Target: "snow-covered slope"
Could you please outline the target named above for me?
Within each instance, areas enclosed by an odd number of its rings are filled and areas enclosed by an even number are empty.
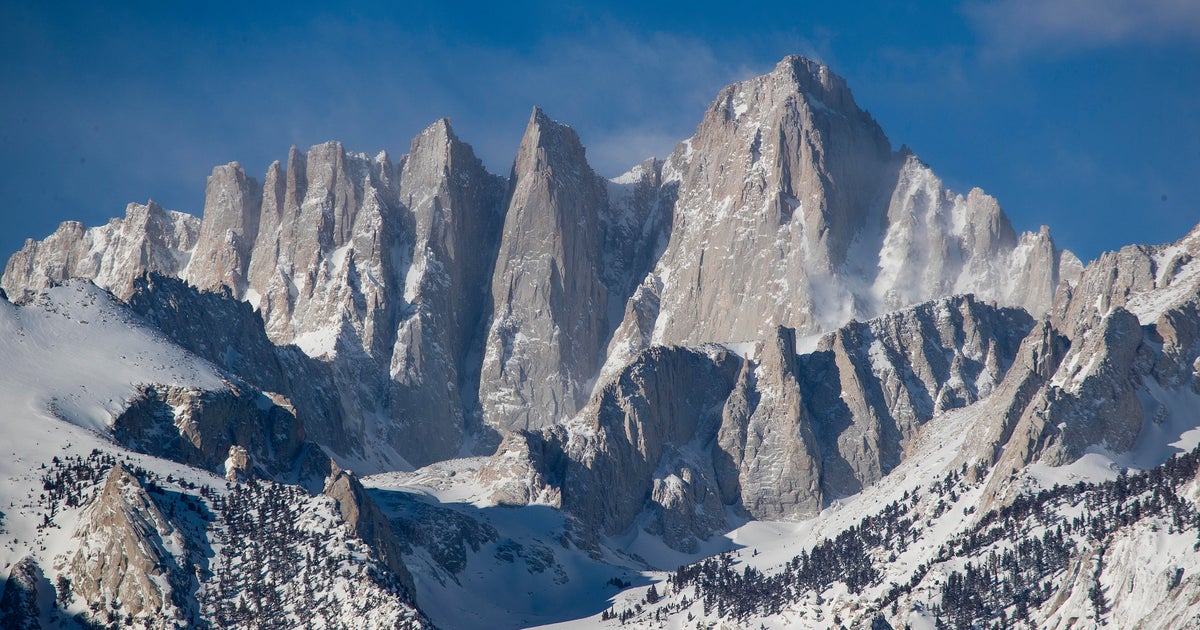
[[[18,566],[25,567],[20,575],[41,574],[32,587],[42,603],[31,620],[20,610],[0,610],[3,627],[57,627],[76,617],[105,623],[127,619],[143,627],[211,626],[261,628],[264,621],[283,626],[338,627],[422,627],[425,623],[411,604],[411,595],[344,521],[333,498],[269,481],[250,481],[231,487],[199,461],[188,465],[130,451],[115,443],[148,387],[232,396],[248,387],[231,381],[212,364],[178,347],[92,283],[77,281],[38,294],[23,307],[0,299],[0,410],[3,455],[0,459],[0,563],[6,576]],[[208,399],[203,404],[163,410],[174,422],[152,442],[132,441],[135,447],[188,461],[189,455],[163,446],[185,437],[195,439],[200,449],[214,440],[255,455],[243,470],[249,474],[279,464],[278,440],[261,445],[245,434],[287,430],[277,415],[273,423],[252,404],[237,417],[214,416],[211,407],[220,405]],[[17,579],[5,587],[15,598],[23,582]],[[281,472],[291,480],[303,458]]]
[[[57,417],[87,429],[103,433],[110,431],[116,418],[137,395],[137,384],[157,384],[215,390],[229,386],[213,365],[186,352],[130,314],[109,293],[86,281],[75,281],[38,294],[24,307],[0,299],[0,355],[6,358],[0,366],[0,396],[8,413],[44,417]]]

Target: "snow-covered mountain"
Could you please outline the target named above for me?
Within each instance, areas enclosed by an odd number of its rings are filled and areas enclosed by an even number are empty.
[[[978,189],[956,195],[907,147],[896,150],[840,78],[818,62],[788,56],[770,73],[723,88],[689,140],[609,181],[593,172],[578,134],[535,107],[507,178],[491,174],[444,119],[424,130],[398,162],[325,143],[272,164],[261,184],[235,162],[212,170],[202,219],[147,203],[98,228],[70,222],[11,256],[0,281],[0,403],[7,448],[0,520],[6,583],[0,601],[4,624],[135,623],[152,626],[525,627],[534,625],[692,627],[718,622],[785,627],[1200,625],[1195,463],[1200,434],[1200,230],[1167,247],[1130,246],[1085,265],[1055,245],[1047,228],[1018,235],[996,201]]]

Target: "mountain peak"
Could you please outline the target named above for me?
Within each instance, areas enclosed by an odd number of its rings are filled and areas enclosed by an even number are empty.
[[[418,137],[414,140],[414,144],[421,139],[432,137],[441,138],[449,142],[458,140],[452,128],[451,121],[449,117],[444,117],[437,120],[424,129]]]
[[[561,166],[573,171],[590,171],[586,158],[586,151],[574,129],[547,116],[540,107],[535,106],[521,142],[514,168],[514,173],[528,172],[546,165]]]
[[[774,78],[785,78],[795,83],[797,87],[810,101],[815,98],[819,101],[818,106],[824,105],[834,110],[847,113],[860,111],[844,78],[836,74],[822,63],[797,55],[790,55],[783,58],[768,76]]]

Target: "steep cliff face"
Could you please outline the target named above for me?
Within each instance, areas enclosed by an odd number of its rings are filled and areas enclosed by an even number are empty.
[[[502,220],[505,186],[503,179],[488,173],[470,147],[454,134],[447,119],[427,128],[413,143],[400,172],[401,201],[414,217],[414,248],[403,295],[407,308],[400,321],[390,362],[392,416],[404,425],[403,440],[421,446],[407,450],[416,464],[453,457],[465,440],[479,388],[479,356],[490,305],[489,288]]]
[[[721,426],[712,450],[713,465],[725,504],[738,505],[755,518],[778,520],[812,515],[820,511],[824,504],[821,476],[822,466],[820,447],[799,386],[800,375],[793,330],[780,327],[772,339],[763,344],[757,362],[744,362],[737,386],[724,404]]]
[[[356,423],[348,422],[332,367],[326,362],[311,358],[294,345],[277,346],[266,336],[261,316],[247,303],[236,300],[229,291],[200,291],[185,282],[169,277],[152,274],[135,280],[133,293],[124,302],[132,311],[186,350],[208,361],[265,393],[297,418],[310,438],[340,453],[363,455],[361,427]]]
[[[260,184],[246,173],[236,161],[227,165],[215,167],[207,182],[205,207],[196,246],[186,268],[181,275],[187,278],[190,284],[202,289],[215,289],[226,286],[240,299],[248,288],[247,274],[250,257],[259,229],[262,192]]]
[[[571,422],[532,433],[519,432],[509,435],[478,475],[484,482],[495,485],[493,500],[511,505],[549,502],[582,521],[582,543],[594,546],[597,534],[615,534],[628,528],[646,507],[649,496],[658,517],[652,526],[678,547],[690,548],[694,537],[705,538],[724,521],[710,467],[701,451],[717,428],[721,405],[736,382],[740,362],[737,356],[717,346],[701,348],[655,347],[640,354],[618,377],[599,390]],[[694,510],[697,505],[711,510]]]
[[[672,474],[687,482],[683,467],[695,457],[694,452],[711,439],[721,404],[735,385],[739,361],[735,355],[717,347],[693,349],[654,348],[640,355],[619,377],[604,387],[567,427],[564,450],[566,467],[562,473],[563,509],[609,535],[625,530],[644,508],[647,491],[653,489],[656,481],[670,483]],[[629,492],[605,492],[600,488],[629,488]],[[667,497],[660,489],[659,500]],[[672,505],[661,505],[669,512]]]
[[[693,343],[710,340],[737,341],[768,338],[776,323],[808,333],[836,326],[856,313],[853,296],[833,281],[833,273],[856,261],[850,246],[861,229],[878,241],[885,179],[892,160],[889,144],[874,120],[858,109],[844,81],[820,64],[792,56],[781,62],[770,74],[726,87],[709,107],[694,136],[676,149],[663,168],[664,180],[678,185],[670,243],[653,271],[662,286],[662,304],[654,339],[666,343]]]
[[[492,284],[493,311],[481,375],[480,400],[485,421],[503,430],[541,428],[568,418],[585,402],[601,358],[607,330],[608,288],[602,283],[599,272],[603,242],[599,217],[608,202],[604,182],[588,165],[576,132],[534,109],[525,133],[510,178],[511,195]]]
[[[199,219],[186,214],[166,210],[151,200],[146,205],[128,204],[125,219],[112,219],[105,225],[87,229],[79,222],[67,221],[43,241],[27,240],[24,247],[9,259],[0,285],[13,300],[74,278],[87,279],[123,298],[130,293],[135,279],[147,271],[177,276],[184,271],[196,246],[201,223]]]
[[[1137,466],[1155,466],[1161,459],[1160,440],[1175,441],[1190,423],[1200,385],[1195,364],[1199,356],[1196,292],[1200,285],[1200,267],[1193,259],[1200,242],[1196,230],[1172,245],[1127,247],[1104,255],[1084,268],[1077,283],[1059,288],[1050,319],[1026,342],[1030,350],[1042,354],[1032,375],[1021,378],[1023,384],[1005,384],[1007,411],[983,448],[1002,453],[997,464],[1002,474],[994,475],[988,491],[993,498],[1011,498],[1016,489],[1011,482],[1026,465],[1035,462],[1058,466],[1074,462],[1091,448],[1121,456]]]
[[[248,268],[246,298],[261,311],[269,336],[278,343],[295,343],[313,357],[332,357],[340,351],[386,360],[394,338],[396,309],[404,284],[404,275],[411,258],[403,244],[409,217],[400,209],[394,168],[385,152],[373,158],[348,152],[337,142],[313,146],[306,155],[292,149],[284,173],[273,164],[264,183],[259,227]]]
[[[1020,309],[998,308],[968,296],[944,299],[900,311],[863,323],[852,323],[822,338],[815,352],[801,358],[805,376],[801,384],[823,449],[825,490],[832,496],[845,496],[875,483],[902,461],[905,446],[934,415],[973,404],[992,393],[1012,365],[1021,341],[1035,322]]]
[[[896,154],[874,120],[857,106],[843,80],[818,63],[789,56],[769,74],[729,86],[720,93],[692,138],[680,144],[662,167],[664,186],[676,187],[669,244],[632,297],[609,347],[606,376],[640,349],[655,343],[744,342],[771,338],[774,325],[787,325],[803,336],[832,330],[852,319],[864,319],[947,295],[969,293],[1039,315],[1047,310],[1060,283],[1072,283],[1082,267],[1074,256],[1057,248],[1047,230],[1017,235],[996,201],[977,189],[964,196],[949,192],[929,167],[903,148]]]
[[[1161,246],[1131,245],[1114,252],[1107,252],[1081,270],[1077,282],[1060,287],[1054,303],[1053,318],[1055,325],[1074,338],[1084,328],[1094,325],[1115,308],[1122,307],[1134,314],[1142,324],[1152,324],[1165,312],[1195,298],[1200,289],[1200,229],[1199,225],[1177,242]]]

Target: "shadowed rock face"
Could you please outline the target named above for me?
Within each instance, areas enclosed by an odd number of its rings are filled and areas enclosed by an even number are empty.
[[[114,421],[113,436],[119,442],[140,451],[226,475],[231,467],[258,477],[318,487],[330,470],[330,460],[316,444],[307,440],[304,428],[291,411],[265,395],[231,382],[227,390],[209,391],[165,385],[148,385],[140,388],[140,393]]]
[[[401,201],[414,215],[414,244],[412,265],[406,278],[404,299],[410,306],[400,321],[390,363],[392,415],[404,424],[404,439],[420,446],[424,456],[414,459],[419,463],[451,457],[457,453],[473,420],[467,416],[475,408],[479,382],[478,358],[490,302],[488,289],[503,216],[504,181],[488,173],[469,147],[455,136],[447,119],[434,124],[414,140],[400,172]]]
[[[53,589],[37,562],[31,557],[25,557],[13,566],[3,586],[3,592],[0,596],[0,626],[14,630],[37,630],[42,627],[42,615],[47,603],[42,600],[54,598],[46,596],[46,592]]]
[[[881,478],[902,460],[905,444],[937,413],[970,405],[992,393],[1010,368],[1022,340],[1035,322],[1020,309],[997,308],[967,296],[938,300],[862,323],[852,323],[822,338],[815,352],[802,358],[805,376],[801,383],[822,446],[825,466],[825,487],[832,497],[849,495]]]
[[[688,462],[697,458],[698,446],[707,443],[717,424],[721,405],[736,382],[739,363],[737,356],[715,346],[699,349],[660,346],[643,352],[620,375],[597,392],[572,421],[536,432],[519,432],[509,435],[479,474],[483,482],[498,482],[494,499],[505,504],[550,503],[575,516],[585,525],[581,530],[584,544],[594,544],[596,534],[614,534],[627,528],[645,507],[648,495],[657,495],[660,530],[677,534],[676,543],[685,548],[694,531],[679,526],[687,508],[708,503],[707,496],[718,497],[707,464],[691,469]],[[705,537],[709,531],[704,518],[724,523],[719,512],[691,513]]]
[[[185,349],[240,377],[243,381],[275,398],[300,421],[309,437],[340,452],[351,452],[363,437],[356,432],[357,427],[347,422],[333,371],[329,364],[309,357],[295,346],[276,346],[265,334],[261,317],[248,303],[235,300],[227,290],[220,292],[200,291],[177,279],[152,274],[138,279],[126,304],[136,313]]]

